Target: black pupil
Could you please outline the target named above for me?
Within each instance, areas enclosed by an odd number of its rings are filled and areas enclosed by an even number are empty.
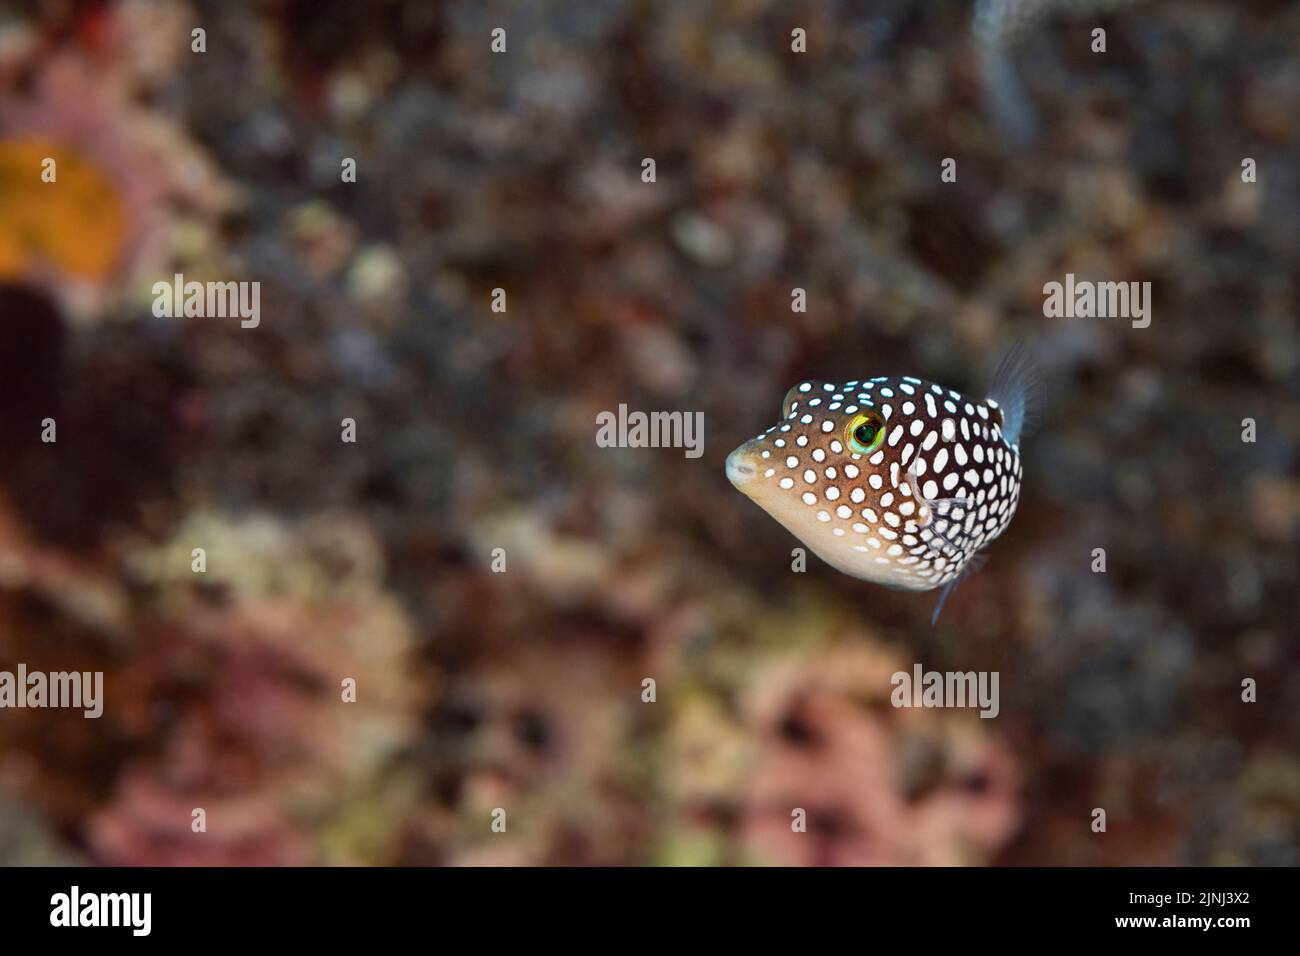
[[[869,446],[873,441],[876,433],[876,429],[871,423],[864,423],[856,429],[854,434],[857,441],[864,446]]]

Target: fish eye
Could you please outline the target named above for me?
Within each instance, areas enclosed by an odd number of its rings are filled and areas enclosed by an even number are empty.
[[[872,411],[856,415],[850,420],[846,429],[847,444],[853,452],[864,455],[869,454],[876,450],[884,439],[885,431],[885,423],[879,414]]]

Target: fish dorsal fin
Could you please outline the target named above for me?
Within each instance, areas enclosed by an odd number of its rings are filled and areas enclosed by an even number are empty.
[[[988,398],[1002,414],[1002,434],[1010,445],[1017,446],[1040,424],[1044,405],[1044,392],[1042,378],[1035,362],[1023,342],[1017,342],[1001,361],[989,390]]]

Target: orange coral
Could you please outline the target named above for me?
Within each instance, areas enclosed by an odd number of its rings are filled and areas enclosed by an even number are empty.
[[[111,297],[140,292],[138,286],[168,272],[176,264],[175,225],[184,221],[209,230],[234,200],[233,191],[204,155],[172,120],[140,107],[133,96],[136,81],[127,63],[91,63],[74,52],[63,52],[38,66],[30,91],[0,90],[0,170],[0,280],[36,282],[79,315],[96,316]],[[56,179],[47,182],[42,176],[44,159],[55,160]]]
[[[103,280],[120,257],[126,235],[126,212],[122,199],[107,176],[72,149],[42,138],[17,138],[0,142],[0,204],[6,211],[0,222],[0,280],[18,278],[43,262],[85,278]],[[53,179],[46,181],[41,173],[52,162]]]

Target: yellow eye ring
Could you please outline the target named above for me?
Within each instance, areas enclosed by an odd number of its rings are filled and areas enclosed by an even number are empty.
[[[879,414],[873,411],[867,411],[854,416],[849,422],[845,431],[845,441],[851,451],[863,455],[871,454],[881,445],[885,436],[885,422]]]

